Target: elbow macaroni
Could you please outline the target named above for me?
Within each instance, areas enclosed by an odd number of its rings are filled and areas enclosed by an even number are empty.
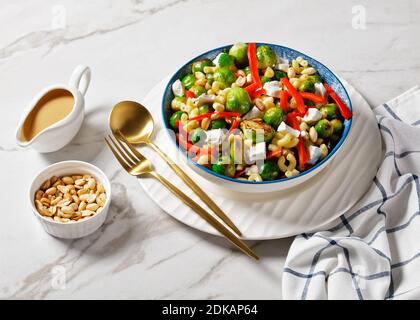
[[[288,153],[286,157],[282,156],[278,159],[278,165],[281,171],[287,173],[285,172],[292,171],[296,168],[296,164],[297,162],[295,157],[292,153]],[[288,161],[288,165],[286,165],[286,160]]]
[[[290,178],[291,177],[297,176],[300,172],[298,170],[294,169],[290,171],[286,171],[285,173],[286,177]]]
[[[298,144],[299,140],[296,137],[289,133],[283,133],[277,132],[272,142],[272,144],[278,145],[276,146],[279,147],[288,148],[292,148],[294,147]]]
[[[263,181],[261,176],[258,174],[254,173],[250,175],[248,179],[248,181],[256,182],[260,182]]]

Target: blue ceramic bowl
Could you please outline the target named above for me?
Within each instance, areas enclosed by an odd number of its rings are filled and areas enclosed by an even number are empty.
[[[274,191],[289,188],[305,181],[319,172],[327,165],[336,154],[347,138],[352,123],[352,119],[344,120],[344,129],[340,140],[327,156],[314,166],[294,177],[281,179],[270,181],[255,182],[239,180],[218,174],[211,170],[194,162],[190,159],[182,152],[189,166],[196,172],[206,179],[223,187],[223,186],[233,190],[247,192],[261,192]],[[320,62],[309,56],[296,50],[286,47],[278,45],[266,43],[257,43],[257,47],[261,45],[267,45],[271,47],[278,57],[284,58],[290,61],[300,56],[309,62],[310,65],[314,67],[325,82],[332,88],[348,107],[352,110],[352,105],[348,94],[342,83],[333,72]],[[191,72],[191,67],[193,62],[199,59],[207,58],[213,60],[220,52],[227,51],[233,45],[226,45],[206,52],[194,58],[185,64],[172,76],[167,85],[164,92],[162,102],[162,117],[165,129],[172,130],[169,124],[169,120],[171,113],[171,101],[174,97],[172,90],[172,86],[173,82]],[[170,134],[170,138],[176,146],[174,136]]]

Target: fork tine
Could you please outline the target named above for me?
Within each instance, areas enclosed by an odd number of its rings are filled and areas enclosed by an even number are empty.
[[[137,163],[141,161],[141,157],[139,160],[134,154],[133,156],[133,153],[128,151],[127,148],[115,134],[113,133],[114,136],[116,141],[119,145],[125,152],[128,157],[129,157],[132,162]],[[131,146],[126,142],[129,149],[130,150],[132,151]]]
[[[118,134],[118,138],[125,142],[125,143],[129,148],[134,155],[139,159],[140,159],[140,161],[144,160],[144,156],[135,148],[134,147],[125,137],[119,129],[118,129],[117,133],[114,133],[114,135]]]
[[[112,142],[109,142],[107,138],[104,138],[105,141],[110,149],[114,155],[115,157],[121,165],[126,171],[128,171],[130,170],[130,166],[122,159],[118,153],[114,148],[111,143]]]
[[[135,166],[137,162],[130,159],[126,154],[127,152],[125,147],[121,145],[122,148],[118,145],[110,135],[108,135],[108,139],[112,142],[114,146],[118,151],[118,152],[120,155],[127,163],[130,167]]]

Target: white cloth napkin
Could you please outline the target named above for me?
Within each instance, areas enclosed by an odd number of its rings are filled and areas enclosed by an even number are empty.
[[[418,176],[420,175],[420,87],[414,87],[400,96],[374,109],[383,141],[384,155],[382,163],[370,188],[362,199],[350,210],[343,215],[325,231],[297,236],[290,249],[287,257],[283,275],[283,298],[288,299],[420,299],[420,185]]]

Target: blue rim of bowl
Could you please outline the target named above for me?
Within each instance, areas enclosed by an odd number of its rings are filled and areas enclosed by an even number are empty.
[[[293,177],[277,179],[276,180],[255,182],[253,181],[241,180],[223,175],[217,173],[191,160],[185,152],[181,152],[179,147],[172,137],[169,138],[175,146],[183,155],[189,163],[195,166],[209,174],[225,180],[237,183],[255,185],[259,185],[279,183],[296,179],[308,174],[322,166],[335,155],[334,154],[338,151],[345,141],[351,128],[353,117],[345,121],[344,131],[339,141],[328,155],[318,163],[309,169],[304,171]],[[213,52],[218,51],[222,52],[224,50],[231,47],[234,44],[229,44],[212,49],[198,55],[190,60],[179,68],[172,76],[166,85],[162,99],[161,108],[161,115],[164,123],[165,129],[174,131],[169,127],[165,117],[165,100],[166,92],[171,89],[172,84],[177,79],[181,71],[187,66],[191,64],[195,61]],[[266,45],[272,47],[278,47],[295,52],[296,53],[312,60],[324,67],[327,71],[331,73],[336,80],[341,86],[349,102],[348,106],[353,113],[352,103],[350,98],[346,89],[338,77],[327,67],[322,63],[308,55],[305,54],[297,50],[284,46],[268,43],[256,43],[257,46]]]

